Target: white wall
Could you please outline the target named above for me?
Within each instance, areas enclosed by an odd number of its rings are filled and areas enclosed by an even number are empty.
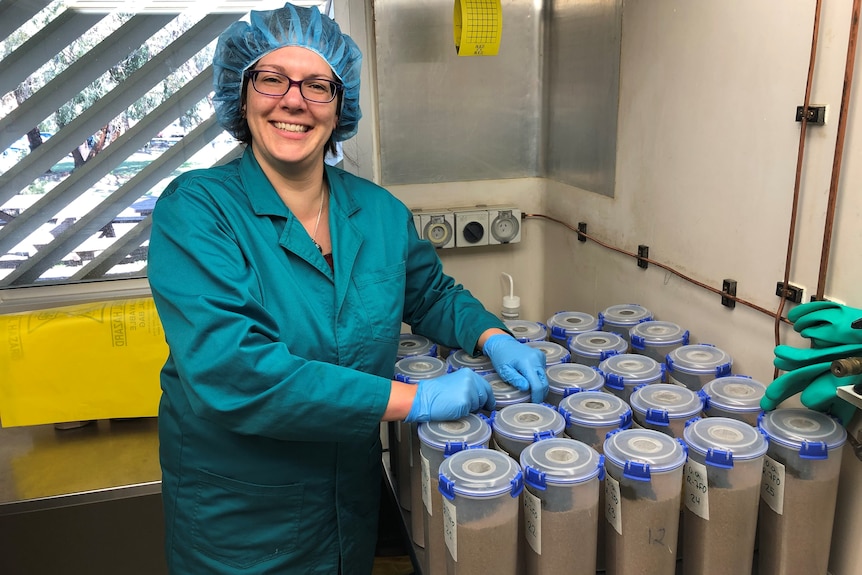
[[[425,207],[426,202],[498,202],[498,195],[575,225],[587,221],[589,234],[633,253],[641,243],[650,246],[650,257],[717,289],[726,277],[738,281],[738,296],[766,309],[777,310],[776,283],[783,279],[801,124],[794,121],[796,106],[803,104],[814,17],[815,0],[642,0],[626,2],[624,7],[616,191],[613,199],[548,181],[524,180],[443,185],[427,188],[412,186],[395,189],[412,207]],[[442,254],[446,269],[481,298],[491,310],[499,309],[499,271],[514,272],[527,319],[543,320],[556,310],[571,309],[596,313],[615,303],[641,303],[658,317],[690,328],[694,341],[716,344],[734,357],[734,371],[767,382],[772,381],[773,318],[739,304],[733,311],[721,306],[720,297],[658,268],[639,269],[634,260],[591,243],[578,243],[574,233],[555,223],[530,219],[524,223],[524,242],[514,249],[458,250]],[[790,282],[806,287],[806,302],[817,288],[826,204],[832,171],[847,48],[851,1],[823,2],[811,103],[828,105],[827,126],[808,126],[797,233]],[[848,121],[826,295],[862,309],[862,268],[859,264],[862,238],[862,55],[860,48]],[[862,464],[848,446],[843,453],[843,469],[830,568],[833,575],[858,574],[862,560],[862,499],[852,492],[862,483]],[[782,328],[783,342],[804,345],[789,328]]]

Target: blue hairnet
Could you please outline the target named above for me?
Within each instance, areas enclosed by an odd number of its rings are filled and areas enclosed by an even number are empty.
[[[344,141],[356,134],[361,114],[359,103],[360,73],[362,56],[356,43],[347,35],[342,33],[338,24],[315,8],[305,8],[286,3],[282,9],[250,12],[250,24],[239,20],[227,28],[219,37],[213,60],[215,93],[214,103],[219,123],[230,133],[241,140],[243,132],[248,133],[247,124],[241,113],[241,102],[244,72],[269,52],[287,46],[300,46],[315,52],[327,62],[344,86],[338,124],[333,133],[334,141]]]

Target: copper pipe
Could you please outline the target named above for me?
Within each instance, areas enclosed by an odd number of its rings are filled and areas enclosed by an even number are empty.
[[[821,255],[820,266],[816,299],[820,300],[824,298],[826,278],[828,269],[837,199],[844,145],[854,69],[859,24],[861,0],[854,0],[851,16],[851,21],[848,44],[848,51],[845,68],[843,92],[838,122],[837,135],[827,207],[826,218]]]
[[[721,290],[699,281],[663,263],[611,245],[596,238],[585,232],[580,231],[563,221],[548,215],[536,213],[526,213],[521,216],[525,219],[536,218],[548,220],[561,225],[583,237],[605,248],[653,265],[697,286],[725,298],[729,299],[774,318],[779,322],[788,320],[775,315],[776,313],[741,298],[727,294]]]
[[[821,0],[817,0],[815,9],[808,72],[803,102],[802,123],[799,137],[796,170],[793,192],[792,207],[787,246],[784,275],[784,285],[789,286],[798,211],[807,124],[807,116],[812,88],[816,57],[819,32],[821,9]],[[786,296],[782,293],[774,324],[774,340],[776,346],[780,344],[780,332],[781,318],[786,302]],[[778,376],[777,369],[773,377]]]

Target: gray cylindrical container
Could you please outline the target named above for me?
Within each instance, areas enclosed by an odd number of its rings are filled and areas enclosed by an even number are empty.
[[[624,354],[609,356],[599,364],[598,368],[605,378],[605,391],[613,394],[628,402],[633,391],[639,385],[662,383],[665,373],[665,366],[649,357],[637,354]]]
[[[628,345],[630,342],[630,329],[639,323],[649,321],[653,319],[653,314],[649,309],[637,304],[619,304],[607,307],[604,311],[599,313],[599,317],[602,324],[602,330],[616,333],[625,339]]]
[[[547,326],[550,329],[549,340],[564,346],[568,346],[568,340],[575,335],[582,333],[601,330],[602,325],[599,319],[587,313],[575,311],[559,311],[548,319]]]
[[[495,446],[512,457],[517,461],[525,447],[536,441],[560,436],[564,432],[565,422],[562,416],[553,408],[547,405],[530,403],[522,403],[508,406],[494,412],[491,419]]]
[[[423,423],[419,425],[420,450],[422,473],[422,496],[424,515],[424,530],[426,538],[423,572],[427,575],[446,575],[446,547],[444,539],[442,509],[442,497],[439,491],[439,468],[445,458],[464,449],[485,448],[489,446],[492,430],[486,419],[478,415],[471,414],[463,418],[453,421]]]
[[[760,487],[764,455],[767,450],[767,439],[757,429],[739,420],[721,417],[694,419],[684,430],[684,440],[688,448],[688,461],[684,467],[683,496],[685,506],[683,525],[683,575],[750,575],[754,551]]]
[[[629,429],[632,425],[632,412],[628,404],[615,395],[599,391],[585,391],[562,398],[558,409],[566,422],[565,434],[569,437],[587,444],[599,453],[603,453],[604,442],[608,434],[620,429]],[[606,523],[600,516],[598,528],[596,552],[597,570],[605,570],[605,539]],[[602,488],[599,495],[599,509],[605,510],[605,494]]]
[[[562,363],[546,367],[546,375],[549,387],[547,396],[545,400],[549,405],[558,406],[563,398],[575,393],[586,391],[601,391],[604,386],[604,376],[597,368],[574,363]]]
[[[567,436],[585,443],[602,454],[607,434],[620,429],[629,429],[632,425],[632,412],[628,404],[616,396],[600,391],[585,391],[565,397],[561,400],[558,410],[566,423],[565,432]]]
[[[716,378],[730,375],[732,366],[732,358],[728,353],[710,344],[691,344],[674,349],[666,355],[669,382],[685,386],[694,391],[698,391],[708,382]]]
[[[520,462],[524,475],[525,489],[522,495],[524,507],[525,562],[527,575],[551,575],[567,573],[573,575],[594,575],[596,571],[596,549],[600,485],[604,475],[603,458],[597,451],[583,443],[569,438],[554,438],[528,445],[521,453]]]
[[[538,349],[545,355],[546,361],[546,367],[563,363],[568,363],[571,359],[571,354],[567,348],[554,342],[546,341],[535,341],[528,342],[524,345]]]
[[[758,521],[759,550],[758,555],[758,573],[773,575],[818,574],[827,572],[843,446],[847,437],[845,429],[835,420],[823,413],[807,409],[789,408],[766,412],[760,417],[759,428],[767,435],[769,446],[764,462]]]
[[[494,371],[494,367],[490,357],[483,354],[474,357],[463,349],[452,350],[446,360],[450,373],[461,368],[468,368],[480,375],[484,375]]]
[[[543,323],[524,320],[504,320],[505,326],[519,342],[524,343],[531,341],[543,341],[547,339],[548,335],[547,327]]]
[[[689,345],[689,331],[685,330],[675,323],[664,321],[650,320],[636,324],[630,330],[631,351],[650,357],[660,363],[664,363],[669,352],[684,345]]]
[[[442,495],[444,539],[447,550],[447,575],[518,575],[518,549],[520,494],[523,489],[523,476],[518,462],[501,452],[490,449],[467,449],[453,454],[441,463],[439,473],[439,490]]]
[[[730,375],[711,380],[698,392],[704,403],[703,414],[708,417],[727,417],[739,420],[753,426],[757,426],[757,421],[761,412],[760,402],[766,392],[766,385],[747,376],[739,375]]]
[[[680,441],[658,431],[647,429],[629,429],[613,433],[606,439],[604,448],[606,475],[605,479],[606,571],[607,575],[675,575],[683,466],[686,460],[685,448]]]
[[[418,436],[418,423],[399,422],[396,428],[398,499],[401,506],[408,510],[418,511],[411,514],[411,531],[414,544],[424,547],[424,525],[421,512],[422,504],[420,453],[420,444]],[[441,376],[447,374],[447,364],[439,358],[427,356],[409,356],[397,361],[395,365],[395,379],[406,383],[417,384],[422,380]]]
[[[599,331],[581,333],[571,337],[568,342],[572,362],[590,366],[597,366],[604,360],[611,356],[626,352],[628,348],[628,342],[616,333]]]
[[[490,383],[495,401],[495,410],[499,410],[507,406],[516,404],[529,402],[531,399],[531,392],[527,390],[522,391],[502,379],[498,373],[493,372],[482,376],[485,379]],[[492,412],[483,412],[483,414],[490,417]]]
[[[410,333],[401,333],[397,353],[397,360],[412,356],[427,356],[436,357],[438,348],[436,343],[424,336]]]
[[[632,394],[629,402],[632,408],[634,420],[640,427],[659,431],[682,440],[686,422],[699,416],[703,407],[703,402],[698,394],[685,387],[672,384],[657,383],[659,384],[638,386]]]

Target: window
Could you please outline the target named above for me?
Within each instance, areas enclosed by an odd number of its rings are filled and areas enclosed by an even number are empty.
[[[245,17],[249,9],[264,10],[282,6],[284,1],[198,0],[32,0],[0,3],[0,253],[0,289],[95,282],[108,279],[145,278],[151,215],[156,199],[169,182],[181,172],[228,161],[241,153],[240,146],[218,126],[212,105],[212,54],[217,36],[234,21]],[[325,0],[299,1],[295,4],[331,9]]]

